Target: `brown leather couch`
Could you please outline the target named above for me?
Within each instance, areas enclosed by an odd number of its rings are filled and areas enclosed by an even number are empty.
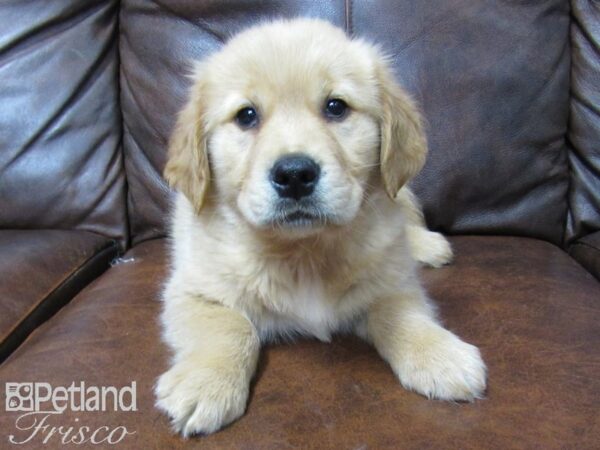
[[[99,429],[97,440],[120,425],[131,432],[117,445],[86,443],[77,447],[150,449],[201,448],[337,448],[543,449],[600,448],[600,73],[600,5],[597,1],[397,0],[244,0],[4,0],[0,5],[0,256],[0,388],[4,409],[0,415],[0,449],[18,447],[9,441],[26,441],[20,448],[62,448],[69,426],[84,433]],[[187,60],[206,56],[237,30],[268,17],[315,15],[379,43],[391,55],[397,77],[423,107],[431,149],[427,165],[412,185],[422,200],[430,227],[451,235],[457,258],[448,268],[423,270],[423,277],[449,328],[480,347],[490,370],[487,398],[469,405],[429,401],[402,388],[374,350],[354,337],[337,337],[330,345],[309,340],[264,349],[246,416],[219,433],[186,441],[170,432],[168,420],[153,407],[152,385],[169,361],[158,335],[159,293],[167,268],[165,219],[169,209],[169,191],[160,175],[174,118],[185,99]],[[83,381],[89,386],[126,386],[136,381],[136,411],[80,412],[70,409],[47,417],[43,431],[9,410],[8,382],[45,382],[57,387]]]

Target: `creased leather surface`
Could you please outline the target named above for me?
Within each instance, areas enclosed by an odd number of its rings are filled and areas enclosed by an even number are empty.
[[[79,231],[41,230],[0,230],[0,361],[25,336],[42,321],[46,319],[71,298],[64,298],[69,292],[76,293],[89,281],[89,271],[95,271],[92,277],[98,274],[108,266],[108,261],[117,253],[116,245],[106,238],[92,233]],[[104,267],[100,268],[88,264],[94,257],[105,250],[109,251],[104,260]],[[32,317],[36,309],[40,310]]]
[[[121,38],[121,96],[124,125],[123,141],[129,190],[128,200],[132,234],[134,243],[148,238],[164,235],[169,192],[161,174],[165,163],[167,144],[178,111],[185,102],[189,84],[190,60],[201,59],[220,47],[229,36],[250,25],[267,18],[306,15],[325,18],[343,27],[345,22],[343,0],[316,2],[311,0],[244,2],[230,0],[188,1],[183,0],[167,1],[124,0],[120,18]]]
[[[97,0],[24,1],[20,0],[4,0],[0,5],[0,228],[74,228],[94,232],[126,242],[125,180],[120,147],[121,122],[118,104],[117,1]]]
[[[354,34],[367,36],[381,43],[390,54],[398,77],[421,105],[428,123],[430,150],[426,166],[413,185],[424,205],[429,224],[450,233],[494,233],[532,236],[560,244],[563,236],[567,208],[568,170],[565,137],[569,107],[569,5],[567,1],[523,2],[456,0],[439,0],[423,2],[380,0],[374,5],[369,2],[353,2]]]
[[[82,380],[89,385],[125,386],[136,380],[138,412],[82,413],[66,412],[51,419],[52,425],[125,426],[136,433],[115,448],[130,449],[236,448],[253,449],[303,448],[444,449],[530,449],[595,448],[600,431],[600,379],[597,374],[600,363],[600,284],[564,252],[550,244],[531,239],[496,237],[460,237],[452,239],[458,257],[453,265],[438,270],[423,270],[427,287],[440,306],[440,313],[449,328],[480,347],[489,368],[489,389],[487,399],[470,404],[455,404],[431,401],[403,389],[373,349],[355,338],[337,338],[330,344],[306,340],[288,345],[274,345],[263,351],[247,414],[222,432],[185,441],[171,434],[167,420],[153,406],[152,386],[157,376],[167,367],[168,355],[158,336],[159,287],[166,274],[165,241],[157,240],[140,244],[126,255],[134,261],[113,267],[39,329],[0,368],[0,381],[46,381],[59,386]],[[1,440],[14,431],[15,412],[0,415]],[[44,448],[62,448],[53,439]]]
[[[600,231],[592,233],[574,242],[569,248],[569,253],[599,280],[600,280]]]
[[[573,18],[571,29],[572,63],[571,76],[571,100],[569,136],[572,147],[569,157],[571,172],[571,185],[569,198],[570,210],[566,241],[570,242],[589,233],[600,229],[600,2],[587,0],[571,0]]]

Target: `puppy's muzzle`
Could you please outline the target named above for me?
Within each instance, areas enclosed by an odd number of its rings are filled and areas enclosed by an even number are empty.
[[[270,171],[270,180],[273,187],[278,194],[280,198],[293,199],[297,201],[312,194],[318,182],[320,173],[320,166],[312,159],[305,155],[299,154],[289,154],[277,160]]]

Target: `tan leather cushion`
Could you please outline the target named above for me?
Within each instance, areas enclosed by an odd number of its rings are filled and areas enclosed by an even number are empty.
[[[0,381],[46,381],[60,386],[83,380],[88,384],[124,386],[136,380],[139,412],[66,413],[51,418],[52,425],[86,425],[94,427],[123,425],[136,432],[116,448],[201,449],[328,448],[440,448],[444,449],[569,448],[593,448],[600,433],[600,378],[597,371],[600,366],[600,284],[571,258],[553,245],[532,239],[497,237],[461,237],[453,239],[458,259],[451,267],[424,270],[424,277],[448,327],[480,347],[489,368],[489,390],[487,399],[470,404],[456,404],[431,401],[402,389],[387,366],[369,346],[354,338],[337,338],[330,344],[307,340],[295,344],[271,346],[264,351],[246,416],[216,435],[185,441],[171,433],[167,419],[153,407],[152,385],[159,374],[167,368],[167,352],[158,335],[159,289],[166,272],[165,241],[159,240],[142,243],[126,255],[135,260],[112,268],[88,287],[32,336],[0,369]],[[6,435],[15,431],[15,412],[0,415],[0,430]],[[53,440],[46,448],[63,448]]]

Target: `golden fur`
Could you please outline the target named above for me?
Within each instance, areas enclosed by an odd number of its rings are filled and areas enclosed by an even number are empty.
[[[261,343],[280,336],[308,335],[326,341],[337,331],[353,331],[372,343],[406,387],[432,398],[467,401],[484,395],[486,369],[477,348],[466,343],[441,326],[417,276],[416,260],[436,267],[450,261],[452,254],[445,237],[427,230],[416,200],[404,184],[422,168],[427,150],[419,114],[409,97],[396,83],[379,49],[359,39],[350,40],[342,31],[320,20],[300,19],[259,25],[236,36],[221,50],[195,66],[189,101],[181,113],[170,144],[165,177],[178,192],[172,224],[172,270],[164,292],[163,336],[174,352],[171,369],[161,376],[156,385],[157,406],[171,416],[175,429],[185,435],[213,432],[243,415]],[[300,152],[318,162],[322,169],[317,191],[319,221],[291,225],[278,219],[275,194],[266,176],[279,156]],[[344,99],[351,111],[341,120],[326,120],[322,107],[328,98]],[[260,123],[246,130],[235,121],[236,113],[251,104],[260,114]]]

